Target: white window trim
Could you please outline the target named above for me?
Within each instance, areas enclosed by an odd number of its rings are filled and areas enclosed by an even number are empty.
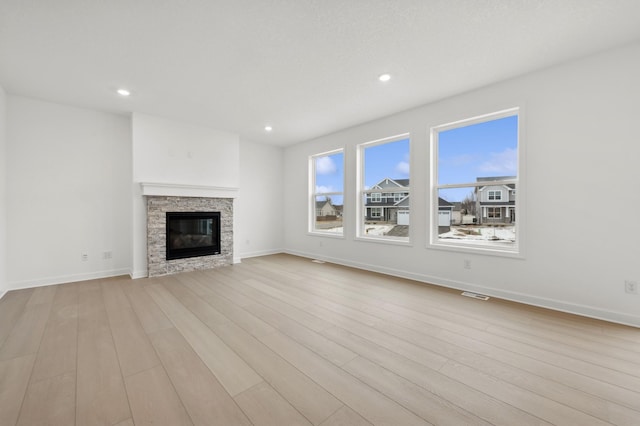
[[[487,197],[488,201],[502,201],[502,191],[500,190],[488,190],[487,193]],[[494,198],[491,198],[492,192]],[[498,195],[498,198],[496,198],[496,195]]]
[[[315,192],[316,186],[316,171],[315,169],[316,165],[315,158],[322,157],[342,153],[343,157],[343,191],[346,186],[346,173],[345,169],[346,159],[346,153],[344,148],[337,149],[321,153],[315,154],[309,156],[308,165],[309,174],[308,181],[309,185],[308,192],[308,234],[311,235],[343,239],[345,234],[344,227],[344,210],[343,213],[343,232],[338,234],[334,232],[326,231],[315,229],[316,215],[316,197],[323,196],[343,196],[343,209],[345,202],[344,192],[327,192],[319,193]]]
[[[485,114],[432,127],[429,131],[430,143],[431,186],[427,198],[431,204],[428,223],[427,248],[441,250],[475,254],[491,255],[523,259],[525,254],[524,245],[525,240],[524,231],[525,227],[522,213],[525,209],[526,201],[525,191],[518,191],[518,198],[516,202],[515,209],[517,220],[515,224],[515,231],[517,238],[514,246],[506,247],[483,245],[461,241],[441,241],[438,237],[438,190],[442,189],[486,186],[487,182],[443,185],[437,185],[438,173],[437,167],[438,151],[438,136],[440,132],[464,126],[476,124],[516,115],[518,116],[518,179],[495,181],[502,185],[515,184],[517,189],[525,187],[526,178],[525,167],[525,152],[526,143],[523,136],[525,127],[524,106],[519,106],[498,111],[494,113]]]
[[[487,206],[487,218],[500,219],[502,219],[502,207],[498,206]],[[493,216],[490,216],[490,211],[492,212]],[[497,215],[496,217],[496,213],[497,211]]]
[[[409,139],[410,159],[412,148],[411,137],[410,133],[404,133],[393,136],[360,144],[356,146],[356,165],[357,169],[356,180],[356,235],[355,240],[360,241],[407,246],[412,246],[412,244],[410,236],[406,238],[400,237],[392,237],[366,236],[364,228],[364,216],[366,212],[365,200],[367,195],[376,192],[380,192],[380,189],[364,189],[364,169],[363,165],[364,159],[364,150],[367,148],[405,139]],[[410,187],[399,187],[397,188],[385,188],[384,191],[389,193],[402,192],[411,193]],[[410,205],[414,203],[410,200]]]

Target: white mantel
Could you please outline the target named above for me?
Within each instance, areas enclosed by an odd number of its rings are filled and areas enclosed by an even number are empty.
[[[239,188],[233,187],[224,187],[200,185],[163,183],[153,182],[141,182],[142,195],[147,196],[167,196],[190,197],[223,198],[237,198],[239,193]]]

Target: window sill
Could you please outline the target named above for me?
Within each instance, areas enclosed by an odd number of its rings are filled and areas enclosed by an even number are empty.
[[[428,243],[426,247],[428,249],[440,250],[471,254],[503,257],[519,259],[524,259],[524,255],[519,247],[509,248],[507,247],[493,246],[486,244],[463,242],[457,242],[450,241],[446,242],[442,242]]]
[[[367,237],[359,236],[354,239],[357,241],[378,243],[385,244],[403,246],[409,247],[414,246],[408,238],[400,239],[402,238],[382,237]]]
[[[308,230],[307,235],[314,236],[326,237],[338,239],[344,239],[344,234],[342,233],[331,232],[325,231],[309,231]]]

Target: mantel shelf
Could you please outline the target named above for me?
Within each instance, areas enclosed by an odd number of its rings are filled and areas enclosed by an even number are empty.
[[[233,187],[224,187],[200,185],[181,184],[146,182],[141,182],[142,195],[147,196],[167,196],[190,197],[223,198],[237,198],[239,193],[239,188]]]

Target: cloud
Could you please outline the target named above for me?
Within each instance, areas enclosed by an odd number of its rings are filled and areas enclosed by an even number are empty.
[[[337,171],[337,167],[335,163],[332,158],[328,156],[318,157],[316,160],[316,173],[321,175],[325,175],[334,173]]]
[[[396,166],[395,171],[399,174],[403,176],[409,176],[410,172],[410,167],[409,163],[405,161],[400,161]]]
[[[513,175],[517,174],[517,150],[512,148],[508,148],[499,153],[491,153],[490,159],[480,164],[479,171],[486,173]]]
[[[395,172],[402,176],[407,176],[407,178],[410,174],[410,156],[408,152],[404,156],[404,160],[399,162],[396,166],[395,168]]]
[[[447,165],[457,167],[466,166],[473,163],[478,160],[476,155],[470,154],[462,154],[456,156],[440,158],[439,161],[440,165]]]
[[[318,185],[316,187],[316,191],[314,191],[318,194],[322,193],[326,193],[337,192],[332,186],[328,186]]]

